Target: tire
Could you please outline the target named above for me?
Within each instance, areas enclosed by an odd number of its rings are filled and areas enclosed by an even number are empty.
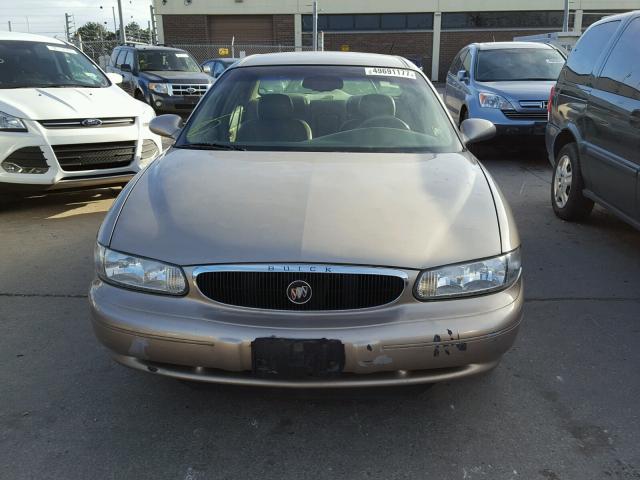
[[[462,110],[459,121],[459,126],[461,125],[463,121],[467,120],[469,118],[469,114],[467,109],[465,108],[467,107],[463,107]]]
[[[580,168],[578,149],[576,143],[569,143],[562,148],[557,155],[554,170],[551,187],[551,200],[553,209],[556,215],[560,218],[567,221],[578,221],[587,218],[591,212],[594,206],[594,202],[583,195],[584,183]]]
[[[138,90],[136,90],[134,96],[135,99],[140,101],[144,103],[147,103],[146,99],[143,93]]]

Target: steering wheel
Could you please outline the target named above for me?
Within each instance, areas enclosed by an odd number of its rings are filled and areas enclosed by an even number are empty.
[[[358,126],[358,128],[364,128],[381,127],[401,129],[407,130],[411,130],[408,124],[402,120],[394,116],[390,115],[382,115],[367,119]]]

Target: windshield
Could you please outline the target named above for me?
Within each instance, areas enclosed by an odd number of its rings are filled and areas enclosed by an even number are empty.
[[[102,72],[83,54],[73,47],[65,45],[25,41],[0,41],[0,89],[19,88],[52,87],[80,87],[97,88],[110,86],[110,82]]]
[[[201,102],[189,121],[176,145],[183,148],[223,148],[277,150],[344,151],[445,152],[460,151],[461,146],[453,128],[441,105],[423,77],[411,70],[369,67],[333,66],[276,66],[272,67],[246,67],[234,69],[224,76]]]
[[[546,48],[517,48],[519,49],[479,50],[475,74],[475,79],[482,82],[499,81],[552,80],[556,80],[565,62],[564,58],[557,50]]]
[[[140,71],[170,71],[193,72],[202,72],[196,61],[186,52],[163,50],[140,50],[138,53],[138,65]]]

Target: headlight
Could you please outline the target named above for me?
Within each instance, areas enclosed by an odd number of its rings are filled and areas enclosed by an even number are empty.
[[[487,259],[436,268],[421,272],[415,284],[414,293],[415,297],[420,300],[434,300],[483,294],[505,289],[514,283],[520,275],[521,269],[520,249],[518,248],[510,253]]]
[[[480,92],[478,96],[481,107],[505,110],[513,110],[514,106],[508,101],[502,97],[498,95],[484,92]]]
[[[156,93],[163,94],[167,94],[168,92],[168,87],[166,83],[149,83],[149,86],[148,84],[150,90]]]
[[[26,125],[18,118],[3,112],[0,112],[0,131],[11,132],[26,132],[27,130]]]
[[[187,291],[186,280],[181,268],[161,262],[114,251],[97,244],[95,251],[95,261],[97,274],[105,282],[124,287],[157,293],[173,295],[184,295]]]

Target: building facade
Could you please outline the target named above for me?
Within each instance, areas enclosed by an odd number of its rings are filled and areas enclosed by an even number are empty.
[[[511,40],[517,36],[530,35],[561,30],[563,19],[563,0],[423,0],[319,0],[318,30],[322,32],[321,41],[325,50],[358,51],[402,55],[418,63],[433,80],[442,80],[455,54],[464,46],[473,42]],[[261,51],[272,51],[308,48],[312,41],[312,29],[311,0],[154,0],[160,41],[164,43],[183,46],[194,45],[240,45],[233,53],[253,53]],[[640,0],[571,0],[570,29],[580,31],[606,15],[640,8]]]

